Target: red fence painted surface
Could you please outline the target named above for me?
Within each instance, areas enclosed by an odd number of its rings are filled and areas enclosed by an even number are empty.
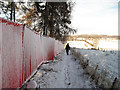
[[[2,87],[2,56],[1,58],[2,54],[2,23],[0,23],[0,90]]]
[[[43,61],[49,60],[53,60],[53,57],[60,52],[63,48],[63,44],[60,42],[52,38],[40,36],[39,34],[32,31],[23,25],[11,22],[4,19],[0,18],[0,89],[3,88],[16,88],[21,87],[22,83],[32,74]]]

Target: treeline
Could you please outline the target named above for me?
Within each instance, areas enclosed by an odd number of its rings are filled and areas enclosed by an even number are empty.
[[[72,7],[74,6],[73,2],[68,1],[64,2],[6,2],[0,1],[1,14],[4,14],[6,18],[14,21],[17,22],[25,24],[32,30],[33,30],[42,34],[42,35],[49,36],[62,41],[65,41],[67,36],[70,34],[68,33],[75,33],[76,31],[76,30],[71,28],[70,26],[71,22],[71,15]]]
[[[78,38],[107,38],[120,39],[120,36],[114,35],[101,35],[93,34],[89,35],[85,34],[80,35],[68,36],[69,39]]]

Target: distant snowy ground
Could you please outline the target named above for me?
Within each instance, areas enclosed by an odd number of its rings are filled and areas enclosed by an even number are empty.
[[[119,41],[120,43],[120,40],[100,40],[98,44],[99,49],[100,48],[103,48],[107,50],[120,50],[120,48],[118,44]]]
[[[68,41],[66,42],[70,44],[70,47],[81,48],[87,49],[90,48],[94,48],[92,46],[87,43],[83,41]]]
[[[88,75],[84,74],[84,71],[79,63],[79,60],[75,60],[74,56],[72,55],[66,55],[66,53],[62,52],[61,54],[57,55],[57,58],[56,56],[55,61],[45,64],[44,63],[38,71],[36,75],[30,80],[33,80],[37,82],[38,87],[43,88],[95,88],[96,86],[92,80]]]
[[[97,49],[98,48],[104,50],[120,50],[120,47],[118,47],[118,42],[120,42],[120,40],[99,40],[96,46]],[[94,47],[90,45],[84,41],[67,41],[67,43],[69,43],[71,47],[80,48],[88,49],[89,48],[96,48]],[[92,44],[93,42],[89,40],[85,40],[88,42]]]

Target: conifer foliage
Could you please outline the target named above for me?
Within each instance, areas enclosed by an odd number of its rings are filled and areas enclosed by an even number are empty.
[[[9,18],[13,12],[14,15],[14,20],[15,18],[15,14],[16,12],[18,16],[19,15],[22,17],[16,18],[17,23],[18,22],[23,23],[27,25],[31,30],[35,30],[36,32],[40,32],[41,34],[55,38],[59,40],[63,40],[64,41],[69,33],[74,33],[77,31],[74,29],[70,28],[71,20],[71,13],[73,5],[73,3],[69,1],[70,2],[66,1],[68,2],[27,2],[27,5],[25,2],[13,3],[14,2],[9,3],[6,5],[2,2],[0,2],[1,7],[3,7],[5,8],[1,10],[5,13],[7,13],[9,10],[9,14],[8,16]],[[14,12],[12,11],[11,13],[10,10],[14,10]],[[12,4],[11,6],[9,5]],[[23,14],[20,14],[21,13]]]

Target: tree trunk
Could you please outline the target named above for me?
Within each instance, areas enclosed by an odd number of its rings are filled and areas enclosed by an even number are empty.
[[[48,3],[46,2],[44,14],[44,24],[43,31],[43,35],[47,36],[47,25],[46,22],[47,24],[46,20],[47,22],[48,12],[47,11],[48,7]]]
[[[12,22],[13,10],[13,2],[11,2],[11,8],[10,19]]]
[[[54,37],[53,36],[54,25],[53,20],[53,16],[51,14],[50,21],[50,37]]]
[[[13,2],[13,6],[14,14],[14,23],[15,21],[15,2]]]
[[[43,35],[45,35],[45,21],[44,19],[43,24],[44,24],[43,29]]]
[[[14,23],[15,21],[15,2],[11,2],[11,8],[10,19],[12,22],[13,18],[14,18]],[[13,12],[14,10],[14,13]],[[13,16],[14,14],[14,17]]]

